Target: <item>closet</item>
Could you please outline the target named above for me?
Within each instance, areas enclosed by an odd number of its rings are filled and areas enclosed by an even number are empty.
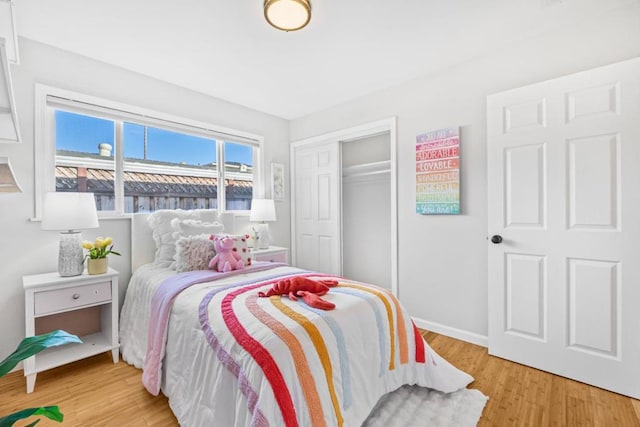
[[[295,142],[291,146],[292,184],[292,261],[295,266],[324,273],[340,275],[358,281],[372,283],[391,290],[397,294],[397,259],[396,138],[395,117]]]
[[[342,176],[342,234],[342,273],[344,277],[391,289],[391,205],[390,201],[391,187],[390,134],[386,132],[379,135],[341,142]]]

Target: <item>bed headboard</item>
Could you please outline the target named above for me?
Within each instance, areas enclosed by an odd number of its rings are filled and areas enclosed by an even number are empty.
[[[132,225],[132,258],[131,260],[132,272],[136,271],[142,265],[153,262],[155,255],[155,243],[152,236],[152,231],[148,223],[148,218],[151,213],[137,213],[133,214]],[[236,230],[235,214],[227,212],[219,214],[219,220],[224,226],[225,233],[235,234]]]

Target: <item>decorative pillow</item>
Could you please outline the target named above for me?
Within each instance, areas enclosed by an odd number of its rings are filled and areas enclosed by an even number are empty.
[[[156,211],[149,216],[148,221],[156,245],[155,264],[164,267],[169,267],[174,260],[176,249],[175,245],[176,241],[180,235],[174,235],[174,230],[171,221],[176,218],[184,220],[191,219],[212,223],[217,221],[218,217],[218,210],[206,210],[202,209],[187,211],[186,210],[160,210]]]
[[[209,260],[215,256],[215,251],[213,241],[206,235],[200,235],[198,236],[185,236],[178,238],[175,245],[176,249],[176,259],[175,266],[176,272],[181,272],[197,270],[207,270],[208,266]]]
[[[204,234],[210,235],[221,234],[224,230],[224,225],[219,222],[206,222],[190,219],[182,220],[178,218],[174,218],[171,222],[174,231],[179,232],[181,236],[194,236]]]
[[[252,265],[252,258],[251,251],[248,246],[248,241],[250,237],[249,235],[230,235],[234,240],[234,245],[231,251],[238,253],[242,258],[245,267]]]

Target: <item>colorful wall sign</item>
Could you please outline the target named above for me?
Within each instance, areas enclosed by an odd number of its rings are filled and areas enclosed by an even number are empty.
[[[416,214],[460,214],[460,145],[458,128],[445,128],[416,136]]]

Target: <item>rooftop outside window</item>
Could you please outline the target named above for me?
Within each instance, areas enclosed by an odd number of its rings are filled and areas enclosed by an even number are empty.
[[[122,194],[122,211],[126,213],[149,212],[159,209],[210,209],[219,208],[221,204],[218,182],[224,177],[226,210],[249,210],[253,193],[254,181],[254,163],[256,147],[249,144],[217,140],[122,120],[114,120],[55,109],[55,191],[94,192],[98,211],[118,211],[118,193]],[[119,171],[122,177],[122,191],[117,191]],[[123,151],[122,161],[118,162],[117,146]],[[121,144],[116,140],[121,127]],[[219,159],[224,165],[224,170],[219,170]]]

